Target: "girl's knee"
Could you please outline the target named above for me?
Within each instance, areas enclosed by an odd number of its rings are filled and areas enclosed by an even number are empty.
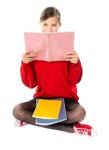
[[[19,119],[20,108],[20,104],[19,104],[15,106],[13,110],[13,116],[18,119]]]
[[[84,119],[86,116],[86,112],[84,108],[82,107],[80,107],[78,111],[78,116],[80,119],[80,121],[84,120]]]

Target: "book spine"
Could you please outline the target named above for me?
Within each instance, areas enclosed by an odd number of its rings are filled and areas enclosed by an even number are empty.
[[[49,46],[48,44],[49,52],[49,61],[53,61],[53,55],[52,42],[51,38],[52,38],[51,34],[49,34],[48,37],[48,42]]]
[[[47,38],[48,42],[47,40],[48,44],[48,61],[50,61],[50,42],[49,33],[48,35],[48,40]]]

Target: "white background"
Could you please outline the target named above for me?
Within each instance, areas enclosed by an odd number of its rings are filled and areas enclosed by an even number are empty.
[[[66,148],[74,149],[78,149],[82,148],[87,149],[108,149],[108,145],[109,123],[109,116],[108,118],[109,110],[108,102],[109,96],[108,97],[109,81],[108,57],[109,45],[109,22],[108,24],[109,16],[109,9],[108,0],[69,0],[65,1],[61,0],[45,0],[47,1],[41,0],[0,0],[0,135],[1,139],[0,141],[2,149],[5,149],[6,146],[12,150],[17,149],[41,149],[68,149]],[[23,85],[20,78],[20,71],[19,71],[22,54],[25,50],[23,32],[26,31],[39,31],[39,20],[40,14],[44,8],[49,6],[53,6],[57,7],[60,11],[62,16],[62,26],[60,31],[75,31],[75,49],[78,53],[80,57],[82,63],[83,69],[83,77],[81,81],[78,85],[78,93],[80,98],[80,102],[85,108],[87,112],[87,116],[83,122],[91,125],[95,128],[98,133],[98,138],[89,138],[85,136],[78,136],[62,132],[40,128],[28,125],[19,129],[14,127],[14,119],[12,115],[12,110],[14,106],[18,103],[29,100],[33,97],[34,90],[35,89],[31,90]]]

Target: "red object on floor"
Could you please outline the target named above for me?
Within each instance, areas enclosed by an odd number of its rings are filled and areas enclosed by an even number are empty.
[[[29,123],[23,122],[25,121],[20,121],[20,127],[27,125]]]
[[[74,125],[73,128],[75,132],[76,133],[82,135],[87,135],[92,136],[92,131],[95,131],[93,128],[92,126],[85,124],[78,123]],[[97,132],[95,132],[95,133],[96,133]]]

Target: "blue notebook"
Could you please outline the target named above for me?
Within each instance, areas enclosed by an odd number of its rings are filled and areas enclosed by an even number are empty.
[[[67,120],[67,118],[65,106],[64,99],[60,98],[57,98],[60,100],[62,100],[62,105],[60,110],[59,117],[58,119],[45,119],[39,118],[35,118],[35,123],[38,125],[42,125],[43,126],[55,124],[63,121]],[[36,101],[36,106],[37,104],[38,98]],[[57,99],[56,99],[56,100],[57,100]]]

